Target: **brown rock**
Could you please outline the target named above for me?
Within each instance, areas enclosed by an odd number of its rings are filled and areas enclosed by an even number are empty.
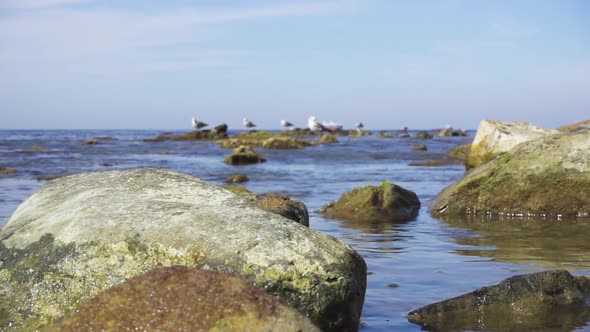
[[[266,162],[266,159],[262,156],[254,151],[251,147],[247,146],[239,146],[233,150],[231,154],[224,160],[225,163],[231,165],[242,165],[253,164],[257,163]]]

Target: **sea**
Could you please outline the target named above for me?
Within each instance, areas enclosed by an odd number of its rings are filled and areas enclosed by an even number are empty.
[[[590,275],[590,221],[464,218],[444,220],[432,218],[427,210],[428,202],[443,189],[465,175],[464,166],[459,163],[436,166],[414,166],[419,162],[447,159],[447,151],[456,146],[471,143],[475,132],[470,129],[464,137],[435,137],[431,139],[378,137],[375,130],[371,136],[340,136],[337,143],[292,150],[258,150],[268,162],[245,166],[224,165],[223,160],[232,151],[220,147],[213,141],[178,141],[144,142],[143,139],[157,137],[163,130],[0,130],[0,166],[16,169],[17,174],[0,176],[0,226],[4,225],[19,204],[53,177],[75,173],[131,169],[141,167],[159,167],[192,175],[219,185],[230,175],[244,172],[250,180],[240,185],[255,193],[281,193],[303,201],[309,210],[311,228],[331,235],[350,245],[364,258],[368,268],[366,295],[361,320],[361,331],[420,331],[421,327],[407,321],[406,314],[414,309],[497,283],[510,276],[552,269],[565,269],[576,275]],[[415,220],[400,222],[387,221],[358,223],[325,219],[317,212],[322,206],[336,200],[344,193],[360,186],[380,184],[384,179],[415,192],[423,204]],[[559,331],[588,330],[589,317],[578,322],[564,322]],[[412,145],[425,144],[427,151],[413,151]],[[84,140],[96,138],[100,144],[82,144]],[[172,130],[173,134],[182,134],[182,130]],[[240,131],[229,131],[230,136]]]

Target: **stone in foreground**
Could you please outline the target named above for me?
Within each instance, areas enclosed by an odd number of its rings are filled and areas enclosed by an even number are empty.
[[[50,181],[21,204],[0,233],[0,253],[3,264],[0,273],[0,287],[4,290],[0,307],[0,330],[10,325],[26,330],[35,330],[73,313],[83,301],[102,291],[159,266],[177,265],[229,272],[256,285],[272,295],[276,295],[311,319],[314,324],[324,331],[358,330],[366,285],[366,266],[362,258],[349,246],[334,238],[262,209],[246,198],[191,176],[160,169],[146,168],[128,171],[113,171],[66,176]]]
[[[522,143],[503,155],[471,171],[463,178],[446,188],[430,202],[430,213],[435,217],[470,214],[475,215],[556,218],[577,218],[590,216],[590,152],[590,129],[579,133],[553,135]]]
[[[503,281],[496,285],[482,288],[455,298],[428,305],[408,313],[408,321],[420,325],[427,330],[452,331],[461,330],[492,331],[539,330],[551,328],[568,331],[576,327],[585,326],[590,316],[590,307],[586,306],[590,281],[587,277],[574,277],[566,271],[547,271],[531,274],[514,276]]]
[[[115,328],[120,330],[157,331],[208,331],[215,330],[238,331],[319,331],[308,318],[288,306],[277,297],[268,294],[236,277],[215,271],[191,269],[184,266],[170,266],[157,268],[104,291],[81,305],[79,311],[72,317],[47,329],[49,331],[107,331]]]
[[[417,216],[420,206],[420,201],[415,193],[387,181],[383,181],[379,186],[368,186],[356,188],[349,192],[344,193],[338,200],[322,207],[321,212],[327,218],[338,219],[350,221],[364,221],[368,222],[377,221],[401,221],[412,220]]]

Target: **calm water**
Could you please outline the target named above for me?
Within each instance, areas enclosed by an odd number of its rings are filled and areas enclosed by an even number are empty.
[[[509,276],[548,269],[566,269],[577,275],[588,274],[590,269],[590,226],[582,222],[513,220],[434,220],[426,211],[426,203],[445,187],[461,177],[465,171],[461,165],[430,167],[408,166],[412,162],[443,158],[451,147],[472,142],[473,132],[467,137],[439,137],[429,140],[405,138],[381,138],[370,136],[352,139],[340,136],[338,144],[311,147],[300,150],[258,150],[268,159],[267,163],[240,167],[224,165],[223,158],[231,152],[211,142],[171,142],[145,143],[140,139],[156,137],[161,131],[6,131],[0,131],[0,165],[16,169],[17,175],[0,175],[0,226],[4,225],[16,207],[29,195],[44,184],[36,178],[91,171],[119,170],[145,166],[161,167],[189,174],[219,184],[229,175],[239,172],[247,174],[251,180],[243,185],[253,192],[278,192],[302,200],[310,210],[310,227],[332,235],[353,246],[364,258],[368,266],[368,285],[363,313],[363,331],[419,331],[420,327],[407,322],[405,315],[412,309],[496,283]],[[324,219],[315,212],[323,205],[338,198],[341,194],[358,186],[376,184],[386,179],[417,193],[423,205],[417,220],[399,223],[358,224]],[[81,145],[82,140],[97,137],[112,137],[96,145]],[[411,151],[412,144],[426,144],[429,151]],[[567,329],[589,329],[582,324]]]

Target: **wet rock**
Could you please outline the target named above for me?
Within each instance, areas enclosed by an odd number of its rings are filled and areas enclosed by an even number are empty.
[[[172,133],[164,133],[154,138],[150,138],[142,139],[143,142],[160,142],[167,141],[172,139]]]
[[[84,303],[75,315],[47,329],[47,331],[107,331],[115,327],[120,330],[163,331],[206,331],[218,329],[230,331],[319,331],[308,318],[290,307],[277,297],[272,296],[234,276],[221,272],[192,269],[182,266],[173,266],[157,268],[104,291]]]
[[[298,149],[306,147],[312,145],[309,141],[302,140],[289,137],[284,137],[278,136],[276,137],[272,137],[265,140],[261,143],[261,147],[267,149]]]
[[[261,155],[255,152],[251,147],[247,146],[240,146],[235,148],[229,156],[225,158],[224,163],[231,165],[243,165],[259,163],[266,162],[266,159]]]
[[[99,140],[92,138],[94,139],[87,139],[82,142],[82,144],[89,145],[94,145],[99,144]]]
[[[152,168],[143,168],[138,170],[89,173],[63,177],[47,183],[20,205],[0,232],[2,268],[0,272],[0,286],[3,291],[0,305],[0,331],[10,325],[29,331],[45,326],[76,311],[81,303],[104,290],[159,266],[179,265],[219,271],[228,271],[243,279],[255,284],[269,294],[278,296],[299,311],[304,313],[323,331],[357,330],[366,288],[366,266],[362,258],[351,247],[332,237],[302,226],[279,215],[262,210],[248,199],[188,175]]]
[[[421,131],[423,132],[420,132],[416,133],[415,138],[425,139],[429,139],[433,138],[433,135],[427,132]]]
[[[238,174],[234,174],[223,180],[223,182],[228,183],[241,183],[249,181],[249,179],[246,174],[238,173]]]
[[[427,151],[427,149],[426,145],[422,144],[418,144],[420,145],[412,145],[411,148],[413,151]]]
[[[254,194],[246,188],[241,186],[233,185],[223,185],[225,186],[221,186],[225,189],[236,194]]]
[[[437,136],[443,137],[444,136],[466,136],[466,130],[454,130],[451,128],[447,128],[440,130],[437,134]]]
[[[476,167],[491,160],[501,153],[506,152],[521,143],[549,135],[557,133],[557,131],[541,128],[526,122],[517,121],[515,122],[504,122],[488,120],[482,120],[479,126],[469,151],[466,162],[466,167],[469,169]]]
[[[337,201],[324,206],[320,211],[326,218],[340,219],[354,221],[401,221],[414,219],[417,215],[420,207],[420,203],[415,193],[387,181],[383,181],[379,186],[372,186],[358,187],[349,192],[344,193]]]
[[[195,130],[183,134],[171,137],[171,140],[177,141],[194,140],[216,140],[223,139],[227,138],[227,134],[224,132],[214,132],[211,130],[205,130],[199,131]]]
[[[228,129],[228,125],[224,123],[214,127],[211,131],[214,134],[226,134]]]
[[[579,133],[552,135],[522,143],[493,160],[472,170],[462,179],[445,188],[430,204],[430,213],[436,217],[471,214],[508,217],[512,216],[519,217],[576,218],[590,216],[590,191],[584,188],[590,188],[590,130]]]
[[[10,174],[16,174],[17,172],[16,170],[11,168],[0,166],[0,174],[5,174],[3,175]]]
[[[447,156],[449,159],[465,161],[469,152],[469,150],[471,146],[471,144],[463,144],[465,145],[460,145],[451,149],[447,152]]]
[[[408,320],[419,325],[428,330],[448,330],[507,331],[536,329],[540,330],[544,329],[567,326],[572,320],[576,320],[584,326],[590,317],[590,308],[584,304],[588,298],[587,286],[590,281],[585,277],[574,277],[566,271],[546,271],[537,273],[514,276],[503,281],[497,285],[481,288],[473,292],[417,309],[408,314]]]
[[[323,134],[320,138],[318,142],[320,144],[328,144],[337,143],[338,141],[336,137],[332,134]]]
[[[590,120],[586,120],[573,124],[567,125],[557,128],[558,131],[569,133],[567,132],[573,132],[590,129]]]
[[[257,206],[268,212],[275,213],[306,226],[309,226],[309,217],[307,208],[304,203],[285,195],[274,193],[268,193],[266,194],[259,194],[254,197]]]

